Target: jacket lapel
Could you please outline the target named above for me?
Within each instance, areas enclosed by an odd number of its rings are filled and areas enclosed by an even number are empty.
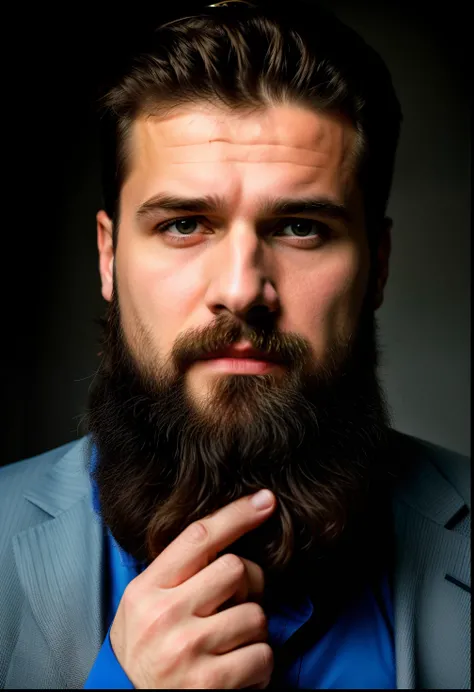
[[[470,594],[458,584],[470,587],[469,539],[447,528],[465,506],[464,500],[427,457],[425,448],[414,444],[408,437],[400,436],[398,440],[401,457],[405,462],[406,473],[402,476],[394,494],[393,509],[395,537],[394,609],[397,689],[414,689],[453,686],[453,680],[457,680],[455,687],[469,687],[469,612]]]
[[[47,676],[57,675],[57,682],[71,688],[82,688],[104,638],[103,545],[103,527],[91,507],[91,487],[87,468],[88,454],[88,439],[84,438],[71,448],[45,476],[42,484],[26,493],[25,498],[45,511],[45,521],[15,536],[13,540],[15,558],[19,577],[31,615],[50,652],[56,670]],[[12,679],[18,679],[21,674],[14,666],[21,664],[21,658],[14,655],[8,675]],[[31,623],[28,632],[20,632],[19,643],[25,638],[31,644]],[[32,621],[30,616],[24,622]]]

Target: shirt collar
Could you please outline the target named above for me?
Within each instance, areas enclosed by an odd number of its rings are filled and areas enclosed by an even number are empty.
[[[100,505],[99,492],[97,484],[92,475],[97,465],[99,456],[97,446],[94,444],[91,445],[90,464],[90,471],[92,487],[92,503],[94,511],[100,516]]]

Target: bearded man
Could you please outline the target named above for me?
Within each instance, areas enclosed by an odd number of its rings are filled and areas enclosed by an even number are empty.
[[[108,305],[103,322],[103,354],[90,391],[85,439],[2,470],[1,596],[1,682],[4,687],[169,688],[469,688],[469,478],[465,458],[393,430],[377,371],[379,351],[375,313],[382,304],[389,269],[391,221],[386,215],[402,113],[385,64],[369,46],[332,16],[292,3],[291,14],[273,3],[240,1],[188,8],[160,23],[114,77],[102,99],[104,207],[96,216],[102,294]]]

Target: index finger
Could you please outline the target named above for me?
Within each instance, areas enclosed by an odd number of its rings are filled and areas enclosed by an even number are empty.
[[[149,579],[162,588],[171,588],[182,583],[205,567],[214,560],[217,554],[250,530],[254,529],[270,516],[276,505],[276,499],[272,492],[266,489],[252,495],[243,497],[227,505],[201,520],[192,523],[171,543],[159,554],[142,575],[142,579]],[[269,503],[266,507],[263,501],[266,499]]]

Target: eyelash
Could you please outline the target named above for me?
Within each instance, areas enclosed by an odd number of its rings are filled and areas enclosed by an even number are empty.
[[[321,235],[323,241],[327,240],[331,234],[331,229],[321,222],[313,219],[297,218],[287,218],[278,223],[276,227],[280,229],[293,223],[304,222],[309,222],[316,225],[318,229],[318,234],[313,236],[300,237],[296,236],[283,236],[295,239],[300,244],[308,246],[308,241],[313,241]],[[186,216],[168,220],[155,226],[154,230],[160,235],[164,235],[169,228],[180,221],[189,220],[203,223],[204,217],[198,216]],[[176,243],[180,243],[196,236],[196,233],[185,235],[170,235]]]

